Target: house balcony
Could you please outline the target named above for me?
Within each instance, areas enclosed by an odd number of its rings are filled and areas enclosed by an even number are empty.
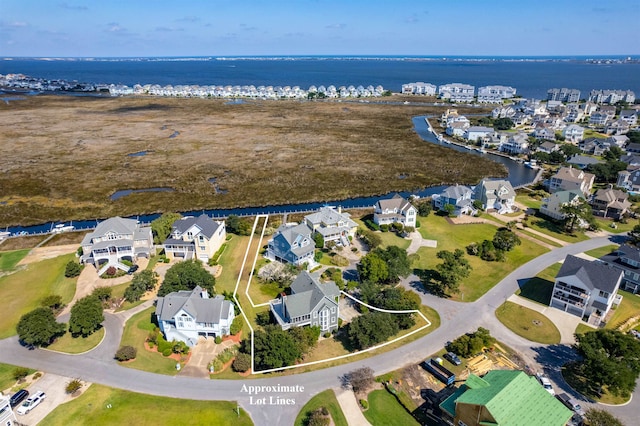
[[[582,299],[586,299],[590,296],[586,292],[585,294],[583,290],[576,287],[570,286],[565,284],[561,282],[560,282],[555,285],[555,290],[559,290],[565,293],[568,293],[572,295],[577,296]]]
[[[574,298],[568,297],[564,294],[561,292],[556,292],[553,294],[553,298],[558,300],[569,304],[575,307],[582,309],[584,309],[585,305],[585,301],[583,300],[577,300]]]

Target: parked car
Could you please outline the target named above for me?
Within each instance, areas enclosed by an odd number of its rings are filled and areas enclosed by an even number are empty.
[[[547,390],[551,395],[555,395],[555,392],[553,388],[549,379],[545,376],[539,373],[535,375],[537,376],[536,377],[545,390]]]
[[[447,352],[443,357],[447,360],[453,364],[457,366],[461,364],[461,360],[459,358],[455,353],[451,352]]]
[[[131,266],[127,272],[127,273],[131,275],[132,274],[136,272],[139,268],[139,266],[138,265],[135,265]]]
[[[30,397],[24,402],[20,406],[15,412],[20,415],[25,415],[42,402],[46,397],[45,392],[39,391]]]
[[[561,402],[568,408],[575,412],[577,414],[581,416],[585,415],[584,411],[577,400],[574,399],[564,392],[560,394],[555,397]]]
[[[27,390],[23,389],[18,391],[10,397],[10,403],[11,407],[14,407],[21,403],[23,400],[29,396],[29,392]]]

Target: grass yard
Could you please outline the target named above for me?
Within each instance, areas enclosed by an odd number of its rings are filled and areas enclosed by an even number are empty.
[[[412,265],[416,272],[434,270],[436,265],[442,262],[436,256],[437,251],[460,249],[464,251],[466,246],[473,242],[481,242],[486,239],[491,240],[498,228],[489,224],[476,224],[454,225],[449,224],[445,218],[432,214],[428,217],[419,217],[422,224],[420,229],[421,235],[427,239],[434,239],[438,241],[438,248],[421,247],[418,251],[420,259]],[[544,253],[547,249],[528,240],[522,239],[522,244],[506,255],[506,262],[487,262],[476,256],[465,255],[473,269],[470,275],[461,284],[459,293],[451,295],[451,300],[464,301],[473,301],[478,299],[510,272],[519,266]]]
[[[80,337],[75,338],[68,332],[58,339],[52,344],[48,346],[48,349],[55,351],[71,354],[78,354],[86,352],[96,347],[102,340],[104,338],[105,332],[104,328],[100,328],[99,330],[93,333],[86,338]]]
[[[516,294],[535,302],[548,306],[552,295],[555,277],[563,264],[555,263],[541,272],[536,276],[528,280],[520,289],[516,291]]]
[[[524,192],[522,193],[518,193],[516,197],[516,202],[517,202],[529,208],[535,209],[539,209],[542,203],[541,199],[535,198],[536,197],[531,197],[528,192]]]
[[[402,238],[398,236],[395,232],[376,232],[381,238],[382,242],[380,248],[384,249],[390,246],[397,246],[402,249],[406,250],[409,246],[411,242],[409,239]]]
[[[579,323],[575,330],[574,334],[583,334],[588,332],[595,331],[596,329],[583,323]]]
[[[605,231],[617,234],[630,231],[634,228],[634,226],[638,224],[638,221],[634,220],[630,220],[626,223],[616,222],[618,221],[609,220],[601,218],[596,218],[596,221],[601,229]],[[614,228],[610,225],[615,225],[615,228]]]
[[[617,294],[623,295],[623,299],[619,306],[615,309],[613,314],[604,328],[614,329],[633,317],[640,317],[640,296],[634,294],[620,289]]]
[[[237,403],[230,401],[197,401],[155,396],[136,393],[93,384],[80,396],[67,403],[60,405],[43,420],[38,424],[46,426],[55,426],[80,425],[105,426],[126,424],[139,425],[151,424],[158,425],[173,425],[180,424],[199,425],[236,426],[254,425],[249,416],[244,410],[240,409],[240,416],[236,412]]]
[[[369,408],[363,413],[367,420],[374,426],[402,425],[406,426],[419,424],[400,404],[393,395],[384,389],[371,391],[368,396]]]
[[[40,300],[49,295],[56,294],[61,296],[63,303],[69,303],[75,293],[77,278],[64,278],[65,265],[71,260],[75,259],[75,254],[69,254],[27,265],[22,269],[12,274],[0,278],[0,298],[4,303],[3,313],[0,317],[0,338],[6,338],[16,334],[16,325],[22,315],[40,306]]]
[[[128,345],[137,349],[137,355],[135,360],[130,362],[121,363],[122,366],[158,374],[173,375],[177,374],[176,367],[176,361],[161,354],[156,352],[152,352],[145,349],[144,343],[150,331],[154,329],[155,325],[151,322],[151,318],[155,310],[153,306],[129,318],[125,326],[120,346]]]
[[[583,232],[577,231],[572,235],[565,232],[564,231],[561,225],[541,217],[530,216],[528,226],[533,229],[565,242],[574,243],[590,239]]]
[[[238,277],[249,239],[249,237],[233,235],[231,239],[226,242],[227,246],[218,261],[220,266],[222,266],[222,272],[220,276],[216,278],[215,291],[220,294],[224,291],[232,293],[235,288]],[[250,268],[250,263],[245,269]]]
[[[591,250],[584,252],[588,255],[597,258],[599,258],[608,254],[609,254],[615,250],[620,246],[613,244]]]
[[[315,410],[321,407],[327,408],[335,425],[336,426],[348,426],[348,422],[343,413],[337,400],[334,392],[331,388],[316,395],[305,404],[296,418],[294,425],[297,426],[304,426],[306,425],[305,421],[308,415]]]
[[[131,283],[132,282],[127,282],[111,287],[112,291],[112,298],[115,299],[123,298],[126,290]],[[122,304],[116,311],[117,312],[126,310],[131,309],[145,302],[145,300],[140,300],[132,303],[125,300]]]
[[[16,383],[16,381],[13,376],[14,371],[20,367],[12,365],[0,363],[0,391],[7,389],[12,386]],[[33,373],[37,370],[29,369],[29,374]]]
[[[22,250],[8,251],[4,252],[0,252],[0,271],[9,271],[13,269],[17,264],[21,260],[29,253],[30,249],[24,249]]]
[[[546,344],[556,344],[560,343],[561,336],[559,331],[552,321],[542,314],[526,307],[510,302],[506,302],[496,310],[496,316],[502,324],[518,335],[530,341]]]

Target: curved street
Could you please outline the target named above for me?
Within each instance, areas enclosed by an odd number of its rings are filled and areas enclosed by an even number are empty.
[[[273,424],[291,425],[304,404],[314,395],[326,389],[340,387],[340,377],[353,369],[365,366],[371,367],[377,375],[401,368],[409,364],[421,362],[430,354],[440,350],[445,343],[480,326],[487,328],[499,340],[520,352],[529,366],[536,370],[544,370],[562,391],[576,395],[560,378],[559,367],[573,354],[569,347],[561,345],[542,345],[530,342],[514,334],[496,319],[493,311],[518,289],[518,285],[552,264],[562,260],[569,254],[574,254],[622,241],[624,236],[596,238],[554,249],[516,269],[482,297],[473,303],[461,303],[435,297],[423,292],[416,276],[408,277],[402,284],[417,291],[425,304],[437,310],[441,317],[441,326],[430,334],[391,351],[364,360],[311,372],[241,380],[205,380],[186,377],[158,375],[119,366],[113,356],[119,346],[124,324],[131,315],[149,306],[153,302],[148,302],[129,311],[113,314],[105,314],[105,339],[98,347],[82,355],[68,355],[40,349],[29,350],[21,346],[16,336],[0,341],[0,362],[30,367],[68,377],[75,377],[91,382],[142,393],[199,400],[237,400],[240,406],[249,412],[256,425]],[[293,405],[253,405],[248,386],[298,386],[297,392],[280,392],[276,389],[266,389],[253,397],[253,403],[258,398],[279,397],[296,399]],[[634,424],[640,412],[637,391],[634,400],[626,406],[606,408],[627,424]]]

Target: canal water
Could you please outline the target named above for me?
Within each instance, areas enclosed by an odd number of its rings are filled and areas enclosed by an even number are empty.
[[[370,208],[383,196],[373,196],[371,197],[360,197],[330,202],[303,203],[272,206],[204,210],[180,212],[184,215],[199,215],[204,213],[212,217],[222,218],[230,215],[247,216],[253,216],[259,214],[277,214],[312,211],[327,205],[338,205],[344,208]],[[514,187],[533,182],[538,171],[528,168],[520,163],[504,157],[490,153],[482,153],[454,145],[441,142],[436,138],[435,134],[430,131],[425,120],[425,116],[413,117],[413,122],[416,133],[425,141],[443,146],[447,148],[474,155],[487,156],[492,160],[502,164],[508,169],[508,178]],[[34,234],[50,232],[57,223],[48,223],[39,225],[10,227],[5,229],[13,234],[23,233]],[[401,196],[408,197],[414,195],[425,197],[431,196],[442,191],[445,186],[435,186],[412,192],[400,192]],[[82,220],[72,222],[76,229],[93,229],[99,221],[94,220]],[[160,216],[160,214],[149,214],[133,217],[144,223],[148,223]]]

